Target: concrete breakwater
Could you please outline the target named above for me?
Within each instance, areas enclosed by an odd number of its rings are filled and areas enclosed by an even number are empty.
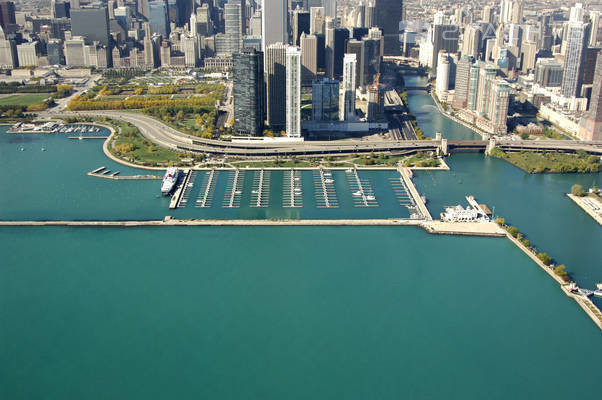
[[[561,289],[566,295],[574,300],[581,307],[601,331],[602,329],[602,313],[594,303],[588,298],[572,292],[569,289],[569,283],[564,281],[562,278],[555,273],[552,267],[546,265],[528,248],[524,245],[516,238],[506,232],[506,237],[535,262],[543,271],[551,277],[559,284]]]
[[[598,224],[602,225],[602,213],[598,212],[597,214],[589,205],[585,204],[584,199],[581,198],[571,194],[567,194],[568,197],[595,220]],[[602,203],[598,202],[601,206],[602,206]],[[591,201],[594,202],[593,198]]]
[[[100,178],[116,180],[158,180],[163,178],[161,176],[151,175],[139,175],[123,176],[119,175],[119,171],[110,171],[103,166],[87,173],[86,175]]]

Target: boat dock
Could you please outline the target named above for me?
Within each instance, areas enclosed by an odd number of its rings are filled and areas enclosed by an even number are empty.
[[[113,171],[109,170],[104,166],[103,166],[87,173],[88,176],[91,176],[101,178],[117,180],[155,180],[162,179],[162,177],[153,175],[145,175],[121,176],[119,171]]]
[[[300,171],[294,169],[284,171],[283,182],[283,208],[298,208],[303,207],[302,196],[302,179]]]
[[[109,137],[107,136],[69,136],[68,139],[76,139],[80,140],[89,139],[101,139],[105,140]]]
[[[314,190],[316,207],[321,208],[338,208],[338,201],[336,191],[334,184],[334,178],[331,170],[327,170],[322,167],[320,167],[318,171],[314,171],[313,175],[314,179]]]
[[[244,179],[244,171],[242,171],[237,168],[233,171],[230,171],[228,181],[226,188],[226,192],[222,206],[224,208],[239,208],[241,199]]]
[[[473,195],[468,195],[470,196],[465,196],[466,199],[470,206],[471,206],[478,211],[481,215],[486,216],[491,215],[491,212],[487,206],[483,204],[478,203]]]
[[[197,171],[193,171],[191,170],[189,174],[187,174],[183,183],[183,188],[184,186],[183,192],[178,201],[176,208],[185,207],[187,204],[197,175]]]
[[[352,190],[353,201],[355,207],[378,207],[378,203],[375,196],[371,183],[365,179],[360,179],[357,167],[346,171],[349,184]]]
[[[602,225],[602,203],[596,199],[592,198],[575,196],[571,194],[567,194],[567,196],[595,220],[598,224]]]
[[[195,208],[207,208],[211,207],[212,203],[216,179],[219,172],[213,169],[206,174],[198,197],[196,201]]]
[[[419,193],[412,180],[413,175],[412,171],[408,168],[399,165],[398,170],[400,174],[401,181],[413,199],[414,203],[415,203],[416,211],[419,215],[419,217],[424,219],[428,221],[432,221],[433,219],[425,203],[421,197]]]
[[[179,183],[172,197],[170,202],[169,209],[175,209],[177,208],[184,190],[184,182],[187,182],[190,172],[190,170],[185,170],[182,172],[186,175],[184,177],[181,181],[177,182]]]
[[[263,169],[261,169],[257,171],[256,170],[253,184],[253,188],[251,194],[251,207],[257,208],[261,208],[268,207],[269,203],[270,172]]]

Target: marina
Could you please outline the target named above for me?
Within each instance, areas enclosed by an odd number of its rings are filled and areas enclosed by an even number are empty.
[[[259,208],[263,208],[268,207],[269,203],[270,183],[270,171],[263,169],[261,169],[254,172],[253,184],[251,194],[251,207]]]
[[[284,171],[283,182],[283,190],[282,199],[284,208],[298,208],[303,207],[302,176],[301,178],[301,172],[294,169]]]
[[[206,208],[211,207],[213,199],[215,184],[219,171],[212,169],[206,173],[201,188],[195,207],[200,208]]]
[[[244,172],[237,168],[234,170],[228,172],[228,181],[226,189],[226,192],[222,206],[224,208],[239,208],[242,194],[244,178]]]
[[[351,188],[355,207],[378,207],[378,203],[375,196],[374,191],[369,180],[364,179],[360,179],[357,168],[356,168],[346,170],[346,172],[348,181]]]

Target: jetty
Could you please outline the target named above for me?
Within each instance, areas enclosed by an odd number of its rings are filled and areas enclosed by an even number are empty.
[[[331,170],[326,170],[321,166],[316,173],[314,169],[314,190],[316,205],[319,208],[338,208],[338,201],[334,184],[334,178]]]
[[[170,202],[169,209],[175,209],[177,208],[184,190],[184,182],[187,182],[189,178],[190,171],[189,169],[183,171],[184,175],[184,178],[179,182],[177,187],[172,197]]]
[[[567,194],[567,196],[595,220],[598,224],[602,225],[602,202],[596,199],[588,197],[579,197],[571,194]]]
[[[230,172],[229,178],[226,189],[226,192],[222,206],[224,208],[236,208],[240,207],[240,202],[242,194],[242,190],[244,175],[244,171],[240,171],[237,167],[235,170]]]
[[[375,196],[371,185],[369,181],[364,179],[360,179],[359,174],[357,168],[353,168],[346,171],[349,183],[350,186],[353,192],[352,194],[355,207],[378,207],[378,203]]]
[[[299,208],[303,206],[302,199],[302,180],[301,173],[295,169],[292,169],[284,171],[283,184],[283,208]]]
[[[196,201],[195,207],[200,208],[206,208],[211,207],[213,196],[213,191],[215,186],[217,171],[213,169],[207,173],[200,191],[199,197]]]

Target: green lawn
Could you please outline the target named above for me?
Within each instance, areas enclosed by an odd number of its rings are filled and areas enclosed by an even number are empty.
[[[42,103],[45,99],[51,96],[51,94],[17,94],[5,97],[0,97],[0,106],[12,105],[19,106],[29,106],[29,105]]]
[[[529,173],[591,173],[600,171],[600,162],[598,157],[581,152],[574,154],[555,153],[551,152],[547,153],[520,152],[516,153],[504,152],[496,147],[491,153],[492,156],[504,159],[516,166]]]

